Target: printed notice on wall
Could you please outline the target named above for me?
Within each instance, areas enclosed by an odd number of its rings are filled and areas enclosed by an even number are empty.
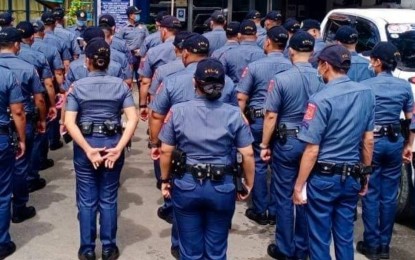
[[[113,16],[116,22],[117,29],[124,25],[127,21],[126,9],[130,6],[134,5],[133,4],[133,0],[98,0],[97,3],[98,16],[97,21],[99,17],[104,14],[109,14]],[[97,23],[98,25],[98,20]]]

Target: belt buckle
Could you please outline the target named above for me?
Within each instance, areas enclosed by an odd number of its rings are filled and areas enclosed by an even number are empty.
[[[345,162],[345,164],[343,164],[341,177],[341,181],[344,182],[346,179],[346,177],[350,176],[353,169],[353,167],[349,165],[348,166]]]

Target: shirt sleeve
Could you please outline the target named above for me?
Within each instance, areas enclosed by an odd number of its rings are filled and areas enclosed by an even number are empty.
[[[248,121],[247,120],[240,111],[238,111],[239,115],[237,118],[236,125],[235,146],[238,148],[242,148],[246,147],[250,145],[254,142],[254,139],[251,132]]]
[[[4,82],[8,82],[7,86],[9,87],[8,89],[9,97],[8,95],[9,103],[10,104],[20,103],[24,101],[24,98],[22,94],[22,90],[16,79],[12,73],[10,73],[10,74],[7,81],[7,79],[4,79]]]
[[[162,78],[159,69],[156,69],[153,76],[151,83],[151,85],[148,92],[149,92],[150,95],[155,95],[160,84],[161,84]]]
[[[312,100],[311,99],[308,103],[306,112],[304,116],[299,134],[298,139],[303,141],[307,143],[319,145],[321,141],[324,134],[326,130],[327,124],[326,119],[328,116],[329,109],[325,108],[322,102],[318,103]]]
[[[70,66],[68,71],[66,75],[65,81],[63,85],[64,90],[67,91],[68,91],[71,85],[75,80],[75,77],[74,76],[72,67]]]
[[[58,51],[55,50],[54,55],[53,64],[53,68],[54,70],[63,69],[63,63],[61,58],[58,52]]]
[[[155,112],[162,115],[166,115],[171,107],[171,102],[168,90],[169,81],[163,81],[155,96],[153,100],[150,104],[150,108]]]
[[[280,86],[280,81],[276,81],[275,77],[274,79],[270,80],[269,82],[265,104],[265,110],[275,113],[278,113],[280,109],[283,93],[283,89],[281,85]]]
[[[46,59],[46,58],[43,57],[41,60],[42,70],[42,76],[41,74],[42,79],[53,78],[53,75],[49,64]]]
[[[148,78],[151,78],[153,73],[152,68],[152,62],[151,55],[152,57],[152,52],[150,51],[145,57],[144,59],[140,65],[138,72],[141,76]]]
[[[242,74],[241,79],[238,84],[236,90],[238,91],[236,92],[242,93],[248,95],[251,93],[254,83],[254,76],[252,73],[252,67],[251,69],[248,65],[244,70]]]
[[[123,108],[131,107],[135,107],[134,99],[133,98],[131,89],[124,83],[123,84],[122,88],[123,88],[125,92],[123,104]]]
[[[79,108],[78,99],[77,101],[76,92],[74,85],[71,85],[68,91],[68,92],[65,109],[67,111],[78,112]]]
[[[36,70],[34,68],[33,70],[33,74],[31,79],[32,89],[34,94],[37,94],[45,92],[45,89],[41,83],[39,76]]]
[[[368,102],[368,105],[371,105],[371,109],[365,131],[367,132],[369,131],[373,131],[375,127],[375,116],[376,100],[375,96],[372,90],[371,89],[369,98]]]
[[[414,99],[412,90],[410,84],[406,84],[407,98],[406,103],[404,105],[403,110],[405,113],[409,113],[413,111],[414,103]]]
[[[64,60],[71,60],[72,58],[71,54],[70,54],[69,50],[66,45],[62,45],[63,49],[62,58]]]
[[[174,118],[178,112],[179,111],[174,111],[173,107],[168,113],[164,121],[164,123],[158,137],[162,142],[172,146],[176,146],[176,138],[174,130]]]

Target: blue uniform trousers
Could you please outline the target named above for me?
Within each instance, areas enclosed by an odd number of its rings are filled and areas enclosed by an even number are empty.
[[[10,145],[10,140],[8,135],[0,135],[0,245],[6,244],[11,240],[9,232],[10,223],[11,215],[10,209],[11,205],[12,185],[12,177],[14,169],[15,158],[15,154],[12,149]]]
[[[294,206],[292,199],[295,184],[298,174],[301,157],[306,144],[295,138],[291,137],[287,137],[287,142],[283,144],[277,139],[273,148],[272,167],[272,174],[274,189],[277,193],[275,198],[276,214],[277,219],[275,240],[278,247],[279,251],[289,257],[306,258],[308,254],[308,236],[305,211],[304,206]]]
[[[310,176],[307,188],[307,204],[306,208],[309,237],[310,260],[331,260],[330,251],[331,238],[333,235],[335,250],[335,259],[350,260],[354,259],[353,237],[354,217],[361,186],[358,180],[353,177],[349,176],[342,183],[340,175],[321,175],[316,172]]]
[[[275,200],[276,192],[272,183],[274,178],[271,178],[271,184],[268,191],[267,176],[267,172],[268,164],[262,160],[260,156],[261,150],[259,146],[262,141],[263,123],[263,118],[256,118],[254,122],[250,125],[252,134],[254,138],[253,146],[254,150],[255,164],[255,172],[254,185],[252,191],[252,199],[253,209],[255,213],[262,214],[267,212],[267,209],[269,215],[275,216],[276,214]]]
[[[31,122],[27,122],[25,130],[26,136],[26,141],[25,143],[26,147],[26,151],[24,155],[15,162],[15,169],[13,175],[12,181],[13,193],[13,211],[15,211],[25,207],[29,199],[29,194],[28,190],[27,177],[30,172],[31,174],[31,160],[34,141],[34,127]]]
[[[375,144],[373,156],[373,170],[369,180],[369,187],[367,195],[362,198],[362,217],[364,224],[364,242],[367,247],[376,249],[380,246],[389,246],[391,240],[396,211],[398,195],[398,191],[401,175],[403,140],[402,136],[397,142],[390,142],[388,137],[375,138]]]
[[[235,207],[235,201],[236,195],[235,186],[233,182],[233,176],[226,175],[224,181],[215,181],[205,180],[201,182],[194,180],[193,176],[186,173],[182,179],[174,179],[172,193],[172,198],[177,228],[180,240],[180,260],[213,259],[226,259],[228,233]]]
[[[59,143],[61,135],[60,134],[60,124],[59,124],[61,109],[58,109],[58,114],[56,118],[55,119],[48,122],[48,126],[47,131],[49,139],[49,145],[50,147],[55,146],[57,146]]]
[[[91,250],[94,250],[97,231],[96,225],[97,213],[100,212],[100,238],[104,249],[112,248],[116,246],[117,219],[117,200],[120,176],[121,171],[124,163],[124,155],[122,154],[115,164],[113,169],[108,169],[102,166],[95,170],[84,151],[74,142],[74,166],[76,174],[76,196],[79,213],[81,240],[80,252],[84,253]],[[97,148],[108,147],[106,148],[115,147],[121,136],[106,136],[96,135],[86,137],[87,142],[93,147]]]
[[[42,157],[44,153],[43,145],[47,139],[47,135],[44,133],[36,133],[34,137],[33,147],[32,151],[31,160],[31,170],[28,175],[27,178],[28,182],[35,180],[40,178],[39,171],[41,163]]]

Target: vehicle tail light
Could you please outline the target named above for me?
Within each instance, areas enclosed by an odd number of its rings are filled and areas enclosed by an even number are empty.
[[[412,84],[415,84],[415,77],[412,77],[407,80]]]

